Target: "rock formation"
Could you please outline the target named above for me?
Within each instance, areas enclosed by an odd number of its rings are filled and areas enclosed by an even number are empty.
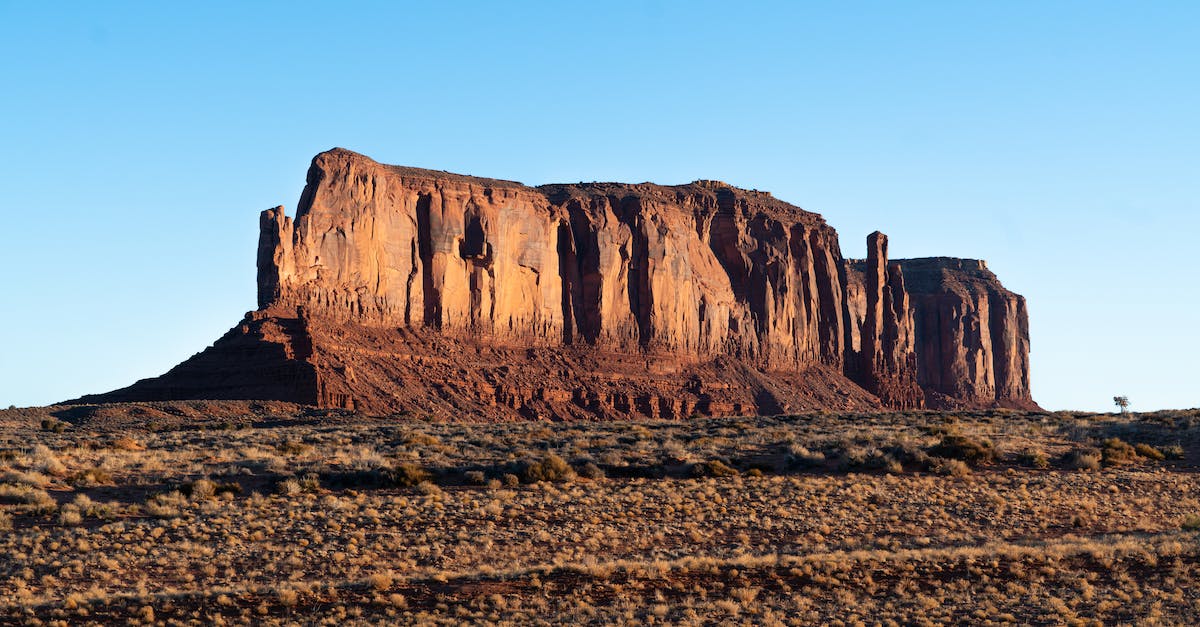
[[[261,213],[258,258],[258,310],[209,348],[161,377],[85,400],[159,400],[181,398],[252,398],[284,400],[379,413],[407,412],[478,419],[531,418],[584,419],[639,415],[679,419],[694,414],[774,413],[816,408],[922,408],[931,394],[933,406],[1033,406],[1028,387],[1028,338],[1024,301],[973,269],[983,262],[914,260],[887,263],[886,236],[872,233],[866,262],[843,260],[836,232],[819,216],[761,193],[707,180],[676,186],[601,183],[528,187],[518,183],[380,164],[350,151],[335,149],[314,157],[294,221],[279,207]]]
[[[887,237],[878,231],[867,237],[868,259],[858,268],[862,281],[860,302],[852,305],[861,308],[860,344],[859,353],[850,357],[849,363],[857,366],[857,372],[848,368],[866,389],[876,395],[885,406],[903,409],[923,407],[924,395],[917,382],[917,369],[914,351],[914,322],[902,272],[898,263],[889,264],[887,256]]]
[[[1005,289],[982,260],[937,257],[903,260],[899,262],[913,306],[916,340],[917,379],[926,392],[927,403],[932,407],[949,409],[994,406],[1022,409],[1036,409],[1030,393],[1028,316],[1024,297]]]

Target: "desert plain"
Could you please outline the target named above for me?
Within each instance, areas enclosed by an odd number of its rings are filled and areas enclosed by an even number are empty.
[[[1200,480],[1196,472],[1200,410],[1121,414],[1012,411],[853,413],[820,412],[666,421],[461,423],[415,415],[369,416],[278,402],[178,401],[0,410],[0,622],[33,625],[114,624],[842,624],[1193,624],[1200,620],[1200,591],[1194,585],[1200,553]]]

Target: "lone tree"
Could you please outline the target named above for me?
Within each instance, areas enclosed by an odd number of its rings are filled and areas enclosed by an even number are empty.
[[[1115,405],[1119,407],[1120,413],[1125,414],[1129,405],[1129,400],[1127,396],[1114,396],[1113,399]]]

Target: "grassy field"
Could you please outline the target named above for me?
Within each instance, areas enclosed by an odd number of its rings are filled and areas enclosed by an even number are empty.
[[[23,624],[137,623],[144,624],[282,623],[549,624],[1200,624],[1200,458],[1200,410],[1131,415],[1019,412],[844,414],[722,418],[675,422],[461,424],[357,416],[275,403],[191,402],[0,411],[0,622]]]

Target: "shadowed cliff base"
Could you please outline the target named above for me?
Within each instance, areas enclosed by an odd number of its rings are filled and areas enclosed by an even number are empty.
[[[277,400],[374,413],[405,412],[478,419],[542,419],[685,418],[697,415],[781,413],[810,409],[1037,408],[1029,393],[1028,324],[1024,299],[1004,289],[981,261],[943,258],[888,261],[886,236],[871,234],[866,261],[845,260],[836,233],[820,216],[761,193],[707,180],[679,186],[605,183],[527,187],[520,183],[386,165],[349,151],[336,149],[315,156],[293,221],[281,207],[262,212],[258,261],[259,308],[209,348],[163,375],[110,393],[83,397],[82,402],[206,399]]]

